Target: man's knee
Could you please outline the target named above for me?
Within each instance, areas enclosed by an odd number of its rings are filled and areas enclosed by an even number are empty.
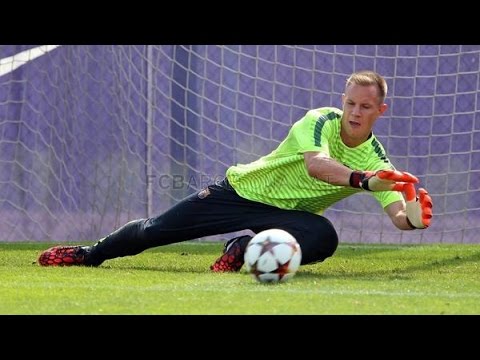
[[[333,225],[328,220],[328,225],[324,225],[321,229],[317,241],[324,243],[327,256],[326,257],[332,256],[336,250],[338,246],[339,241],[337,232]]]
[[[322,220],[311,224],[308,229],[303,235],[301,240],[299,242],[302,249],[302,265],[307,264],[324,261],[327,258],[332,256],[335,252],[338,246],[338,235],[332,223],[328,219],[324,218]]]

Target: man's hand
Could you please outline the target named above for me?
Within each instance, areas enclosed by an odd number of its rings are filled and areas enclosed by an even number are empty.
[[[419,182],[418,178],[407,172],[403,172],[396,170],[380,170],[375,172],[367,171],[353,171],[350,177],[350,186],[357,188],[361,188],[368,191],[403,191],[406,184],[411,184]]]
[[[432,209],[433,205],[432,200],[430,196],[427,191],[423,188],[419,188],[419,196],[417,196],[414,185],[412,184],[404,184],[404,190],[406,201],[406,207],[407,221],[412,228],[421,229],[429,227],[431,222],[432,214],[433,216]]]

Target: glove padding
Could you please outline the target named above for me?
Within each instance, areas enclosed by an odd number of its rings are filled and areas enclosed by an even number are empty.
[[[412,228],[422,229],[429,227],[431,222],[432,214],[433,216],[432,210],[433,204],[432,199],[428,193],[424,188],[419,188],[419,196],[417,196],[414,185],[412,184],[405,184],[404,189],[405,196],[406,200],[406,208],[407,220],[409,224]]]
[[[396,170],[380,170],[375,172],[369,171],[353,171],[350,177],[350,186],[357,188],[361,188],[368,191],[403,191],[405,184],[409,183],[411,184],[419,182],[418,178],[407,172],[403,172]]]

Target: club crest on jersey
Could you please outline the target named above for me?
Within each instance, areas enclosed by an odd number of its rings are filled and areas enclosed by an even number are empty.
[[[203,199],[210,195],[210,191],[208,187],[204,189],[203,189],[197,194],[198,198]]]

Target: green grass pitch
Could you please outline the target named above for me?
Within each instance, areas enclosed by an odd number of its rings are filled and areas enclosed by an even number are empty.
[[[208,267],[222,251],[222,244],[189,242],[152,249],[136,256],[114,259],[106,262],[97,268],[73,267],[40,267],[35,262],[40,252],[53,244],[37,243],[0,243],[0,314],[267,314],[480,314],[480,245],[429,245],[341,244],[334,256],[321,263],[301,267],[297,274],[289,282],[277,284],[260,284],[243,270],[239,273],[211,273]]]

